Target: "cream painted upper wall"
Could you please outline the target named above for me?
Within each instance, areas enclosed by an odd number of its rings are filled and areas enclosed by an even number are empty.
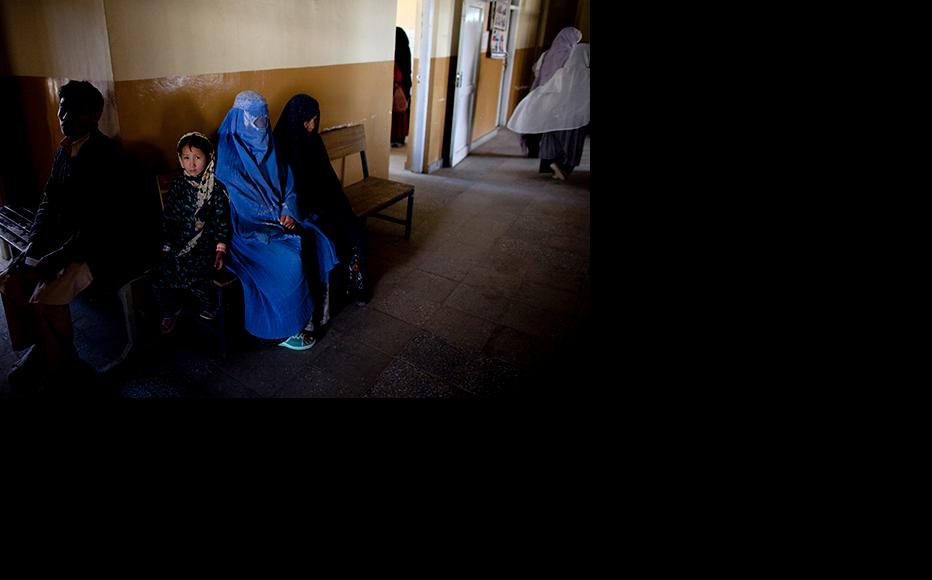
[[[459,0],[435,0],[434,12],[433,45],[432,50],[434,58],[439,58],[450,57],[454,51],[454,47],[452,47],[452,36],[454,9],[454,2]]]
[[[396,26],[406,29],[414,30],[416,26],[417,12],[419,5],[419,0],[397,0]]]
[[[393,60],[396,2],[386,0],[103,0],[106,9],[115,81],[157,78],[171,76],[333,65]]]
[[[8,59],[8,70],[1,71],[11,75],[77,79],[108,82],[113,80],[103,0],[0,0],[0,21],[2,36],[0,46],[5,47]]]
[[[531,48],[536,46],[539,22],[542,14],[542,0],[521,0],[520,7],[516,43],[516,49]]]

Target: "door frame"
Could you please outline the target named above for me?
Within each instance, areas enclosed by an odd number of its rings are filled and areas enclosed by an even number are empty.
[[[412,140],[412,158],[410,170],[417,173],[427,173],[425,160],[427,155],[425,144],[428,136],[427,117],[430,94],[431,76],[431,59],[433,43],[433,28],[434,0],[421,0],[421,8],[416,25],[416,31],[418,46],[418,69],[414,80],[416,84],[414,99],[414,122]]]
[[[498,127],[507,125],[508,104],[510,97],[510,93],[513,82],[513,77],[514,57],[516,50],[517,29],[520,13],[520,9],[519,5],[511,4],[509,8],[509,18],[507,44],[507,54],[504,65],[502,82],[501,82],[497,116],[497,123]]]

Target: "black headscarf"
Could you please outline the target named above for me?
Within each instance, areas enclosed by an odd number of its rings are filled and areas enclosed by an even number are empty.
[[[402,28],[396,26],[396,33],[394,59],[402,74],[402,79],[401,83],[406,97],[410,103],[410,96],[412,83],[411,72],[412,67],[411,56],[408,37]]]
[[[301,210],[328,217],[349,213],[352,217],[352,209],[343,191],[341,183],[330,162],[328,154],[319,133],[320,123],[320,110],[318,101],[306,94],[297,94],[291,98],[285,106],[273,132],[277,153],[291,168]],[[316,126],[310,134],[303,124],[313,117],[317,118]]]

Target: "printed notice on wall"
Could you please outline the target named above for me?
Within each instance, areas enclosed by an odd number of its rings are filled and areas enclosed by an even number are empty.
[[[507,34],[509,10],[509,3],[506,1],[491,2],[489,23],[490,41],[487,52],[489,57],[495,59],[505,59],[507,51]]]

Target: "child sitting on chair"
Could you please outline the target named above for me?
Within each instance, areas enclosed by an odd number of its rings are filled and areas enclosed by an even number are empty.
[[[212,320],[217,316],[217,304],[213,284],[213,272],[223,268],[231,231],[229,199],[225,186],[214,176],[215,161],[212,144],[205,135],[197,132],[184,134],[178,143],[177,154],[184,173],[173,180],[164,200],[162,231],[162,262],[153,285],[161,313],[161,334],[171,333],[182,308],[182,299],[188,294],[199,304],[201,319]]]

